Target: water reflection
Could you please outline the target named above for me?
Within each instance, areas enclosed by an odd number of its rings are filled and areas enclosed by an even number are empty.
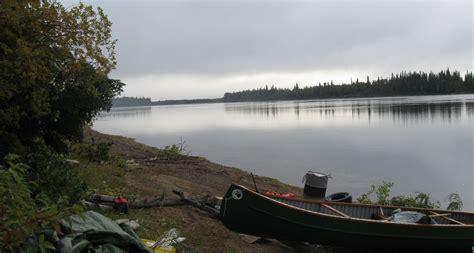
[[[465,106],[466,114],[470,117],[474,117],[474,104],[473,106],[471,102],[470,105],[465,104],[467,105]]]
[[[148,116],[151,114],[152,108],[151,106],[141,106],[139,107],[121,107],[113,108],[108,112],[101,113],[99,116],[99,119],[110,118],[139,118]]]
[[[442,100],[436,101],[417,103],[413,101],[391,101],[388,104],[387,100],[373,99],[374,100],[354,101],[346,100],[324,101],[284,102],[268,102],[250,103],[226,104],[224,108],[226,113],[235,114],[255,115],[268,118],[275,118],[282,115],[289,115],[294,114],[298,120],[303,116],[310,117],[318,116],[322,119],[333,119],[339,117],[350,117],[354,119],[362,120],[367,119],[369,122],[374,119],[381,120],[391,120],[397,122],[433,120],[438,120],[448,122],[459,119],[465,116],[472,117],[474,114],[474,101],[469,100],[447,101]]]
[[[395,182],[394,194],[412,194],[418,191],[430,193],[437,200],[444,201],[449,192],[461,193],[466,210],[474,210],[474,145],[474,95],[455,95],[451,96],[441,96],[295,101],[185,105],[119,108],[103,114],[94,124],[94,129],[106,133],[122,135],[134,138],[149,145],[161,147],[177,142],[182,137],[194,155],[199,155],[219,163],[241,168],[258,174],[275,178],[294,185],[301,185],[301,176],[309,169],[330,173],[334,176],[329,185],[328,192],[347,191],[356,196],[367,191],[370,184],[380,184],[383,180]]]

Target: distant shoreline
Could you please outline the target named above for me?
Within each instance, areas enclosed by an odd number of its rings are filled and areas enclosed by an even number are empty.
[[[293,88],[279,88],[274,85],[270,87],[266,85],[263,87],[232,92],[226,92],[222,98],[208,99],[191,99],[151,101],[151,98],[125,97],[112,99],[112,105],[117,106],[158,105],[193,104],[204,103],[237,102],[285,101],[292,100],[355,98],[406,96],[469,94],[474,94],[474,76],[472,72],[468,72],[462,77],[460,72],[456,71],[451,72],[449,69],[435,73],[431,72],[427,73],[421,72],[402,72],[387,78],[379,78],[371,81],[368,75],[365,82],[357,80],[348,84],[344,83],[334,85],[333,81],[321,83],[319,85],[300,87],[297,82]]]
[[[339,99],[345,99],[384,98],[407,97],[435,96],[463,95],[474,95],[474,93],[469,92],[465,93],[457,93],[435,94],[418,94],[408,95],[374,96],[356,96],[342,97],[320,98],[313,98],[291,99],[285,99],[263,100],[259,100],[237,101],[226,101],[222,98],[210,99],[191,99],[175,100],[171,100],[151,101],[150,103],[137,105],[112,105],[113,108],[129,107],[144,106],[158,106],[173,105],[196,104],[202,104],[225,103],[230,103],[253,102],[269,102],[292,101],[301,101],[308,100],[319,101]]]

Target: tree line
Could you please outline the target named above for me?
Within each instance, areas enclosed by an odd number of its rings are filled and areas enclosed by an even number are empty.
[[[188,104],[214,103],[222,102],[222,98],[212,99],[189,99],[171,100],[151,101],[151,98],[141,97],[118,97],[113,99],[112,100],[112,106],[115,107],[139,106],[167,105]]]
[[[397,74],[393,74],[388,78],[379,78],[371,81],[368,75],[366,81],[357,80],[348,84],[343,83],[337,85],[332,82],[325,82],[315,86],[299,87],[298,82],[292,89],[286,88],[278,88],[273,85],[270,87],[266,86],[261,88],[256,89],[225,93],[222,102],[229,102],[258,101],[281,100],[324,99],[329,98],[367,97],[386,96],[429,95],[474,93],[474,80],[473,73],[468,71],[463,77],[458,70],[451,72],[448,68],[438,73],[412,72],[402,72]]]
[[[115,107],[138,106],[150,106],[152,103],[151,98],[141,97],[118,97],[113,99],[112,100],[112,106]]]

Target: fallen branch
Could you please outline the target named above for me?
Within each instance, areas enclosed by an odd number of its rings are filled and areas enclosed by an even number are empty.
[[[113,206],[109,205],[99,204],[94,202],[84,201],[83,202],[86,207],[99,209],[105,211],[111,211],[113,210]]]
[[[133,208],[137,209],[142,208],[161,207],[168,206],[174,206],[191,205],[188,203],[184,202],[180,199],[144,199],[140,200],[133,200],[129,201],[129,208]]]
[[[219,211],[213,208],[206,205],[205,204],[205,203],[208,198],[209,197],[203,198],[200,201],[192,198],[187,197],[186,194],[180,191],[174,190],[172,190],[173,193],[181,197],[181,200],[194,206],[195,207],[207,212],[217,218],[220,218],[220,214]]]
[[[203,203],[209,198],[206,196],[201,198],[195,197],[191,197],[184,199],[180,196],[182,198],[176,199],[164,199],[163,197],[159,198],[150,198],[130,200],[128,202],[128,207],[133,209],[148,208],[157,207],[174,206],[193,205],[193,203]],[[113,206],[113,202],[114,196],[94,194],[89,197],[90,203],[89,201],[89,206],[97,207],[102,209],[106,208],[110,208]]]

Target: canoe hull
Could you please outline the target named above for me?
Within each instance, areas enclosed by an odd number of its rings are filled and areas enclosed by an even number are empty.
[[[221,205],[221,213],[222,221],[226,227],[236,232],[280,240],[299,241],[329,245],[369,248],[420,248],[443,249],[465,249],[474,246],[474,227],[403,224],[338,217],[333,215],[323,215],[313,212],[292,207],[249,190],[244,187],[233,184],[229,189]],[[241,196],[232,193],[242,192]]]

